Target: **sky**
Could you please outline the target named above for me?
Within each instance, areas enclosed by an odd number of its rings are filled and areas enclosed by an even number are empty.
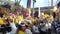
[[[36,0],[36,2],[34,6],[35,7],[40,7],[51,6],[51,0]],[[22,6],[26,8],[27,4],[27,0],[21,0],[21,4],[24,5]],[[53,4],[55,7],[56,3],[57,0],[53,0]],[[31,7],[33,7],[33,0],[31,0]]]
[[[42,7],[51,6],[51,0],[36,0],[36,2],[34,6],[35,7]],[[20,5],[22,5],[25,9],[27,5],[27,0],[21,0]],[[53,4],[55,7],[56,3],[57,0],[53,0]],[[33,6],[33,0],[31,0],[31,9]],[[13,1],[15,0],[10,0]]]

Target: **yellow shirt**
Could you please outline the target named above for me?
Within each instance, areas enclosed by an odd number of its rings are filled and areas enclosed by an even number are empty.
[[[25,34],[25,32],[21,31],[19,31],[18,34]]]
[[[11,16],[8,17],[11,19],[13,19],[13,17]]]
[[[19,21],[23,21],[24,20],[23,16],[18,16],[17,19],[18,17]]]
[[[0,19],[0,25],[1,25],[5,24],[2,19],[1,17]]]
[[[15,25],[16,24],[18,23],[18,19],[16,17],[14,20]]]
[[[11,16],[8,17],[14,22],[15,18],[14,18]]]

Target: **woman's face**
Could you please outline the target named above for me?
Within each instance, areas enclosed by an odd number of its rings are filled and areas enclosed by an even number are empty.
[[[26,27],[27,26],[22,26],[22,30],[25,31]]]

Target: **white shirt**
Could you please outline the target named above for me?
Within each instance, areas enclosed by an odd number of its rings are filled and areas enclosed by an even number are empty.
[[[40,23],[41,29],[42,31],[46,31],[46,28],[45,23]]]
[[[25,30],[26,34],[32,34],[31,30],[27,29]]]
[[[10,26],[12,30],[10,31],[12,32],[8,32],[5,34],[16,34],[17,28],[13,22],[9,24],[11,25]]]
[[[35,33],[39,33],[39,30],[37,26],[33,26],[33,29]]]
[[[49,23],[45,25],[47,28],[51,28],[51,23]]]

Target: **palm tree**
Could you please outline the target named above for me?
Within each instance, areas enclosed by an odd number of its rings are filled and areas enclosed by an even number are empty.
[[[37,0],[33,0],[33,7],[34,9],[34,5],[36,1]]]
[[[36,1],[37,0],[33,0],[33,5],[32,14],[32,18],[34,15],[34,5]]]
[[[1,3],[1,0],[0,1]]]
[[[18,6],[19,6],[21,0],[15,0],[15,5]]]

